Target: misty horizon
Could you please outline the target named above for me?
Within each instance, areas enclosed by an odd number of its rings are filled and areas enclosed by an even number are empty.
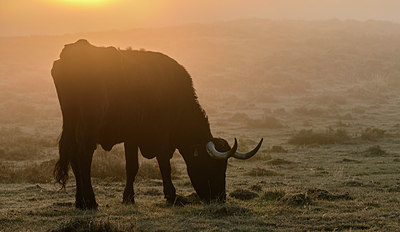
[[[47,0],[38,0],[30,2],[0,0],[0,36],[56,35],[75,33],[115,30],[126,30],[138,28],[150,28],[169,27],[192,24],[205,24],[224,21],[232,21],[246,19],[291,20],[350,20],[365,21],[372,20],[399,23],[400,17],[395,9],[400,9],[400,2],[392,0],[381,1],[373,0],[357,0],[350,3],[344,0],[334,1],[330,0],[322,2],[314,0],[307,0],[300,3],[289,0],[280,1],[272,0],[263,1],[259,0],[250,0],[244,4],[239,1],[231,1],[225,0],[216,2],[204,1],[195,3],[178,0],[174,0],[167,3],[157,0],[141,2],[121,0],[110,3],[106,2],[95,6],[67,4],[60,1],[51,3]]]

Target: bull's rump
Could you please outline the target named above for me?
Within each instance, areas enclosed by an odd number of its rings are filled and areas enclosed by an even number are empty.
[[[53,65],[52,74],[56,87],[62,111],[64,124],[62,129],[73,131],[72,135],[78,135],[83,138],[76,138],[79,142],[84,141],[88,143],[100,144],[107,150],[117,143],[131,139],[135,139],[144,146],[151,143],[157,144],[165,149],[173,143],[170,139],[178,121],[188,104],[193,104],[195,97],[190,76],[181,65],[174,60],[160,53],[141,51],[121,51],[111,47],[107,48],[91,46],[87,41],[79,41],[64,47],[59,59]]]

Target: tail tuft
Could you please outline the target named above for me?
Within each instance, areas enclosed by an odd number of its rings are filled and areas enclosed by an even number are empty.
[[[59,159],[57,162],[53,171],[53,174],[57,183],[61,184],[62,188],[60,189],[65,189],[65,187],[69,177],[68,175],[69,169],[70,160],[72,155],[74,144],[73,144],[66,138],[65,131],[63,131],[61,137],[59,141]]]

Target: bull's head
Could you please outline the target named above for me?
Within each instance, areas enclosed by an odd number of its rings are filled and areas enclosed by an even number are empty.
[[[200,144],[190,148],[180,149],[187,165],[187,170],[193,186],[200,198],[205,201],[209,202],[213,200],[220,201],[225,201],[226,196],[225,183],[227,160],[231,157],[239,159],[247,159],[255,155],[261,146],[263,138],[253,150],[247,153],[243,153],[237,152],[237,142],[236,138],[234,144],[231,148],[226,140],[219,138],[213,138],[212,140],[204,144]]]

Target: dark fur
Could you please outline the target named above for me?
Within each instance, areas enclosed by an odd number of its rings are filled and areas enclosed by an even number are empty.
[[[171,58],[160,53],[144,51],[123,51],[110,47],[96,47],[91,45],[85,40],[81,40],[73,44],[66,45],[61,54],[60,59],[54,62],[52,73],[60,103],[63,116],[63,129],[59,143],[59,151],[60,157],[55,167],[54,172],[55,179],[64,187],[68,179],[68,170],[71,163],[77,183],[84,187],[77,189],[77,204],[83,202],[84,206],[88,201],[95,204],[90,181],[90,171],[91,157],[98,143],[106,150],[111,150],[114,145],[122,142],[129,143],[133,152],[135,146],[139,147],[143,156],[147,158],[157,157],[164,165],[161,171],[166,177],[164,182],[170,182],[169,160],[174,150],[179,149],[187,164],[189,176],[203,187],[195,187],[196,191],[200,188],[206,198],[210,198],[210,192],[216,196],[225,193],[225,179],[226,161],[214,161],[207,154],[204,147],[207,142],[213,139],[207,117],[197,100],[191,77],[184,68]],[[214,192],[209,189],[210,181],[220,180],[216,188],[220,193]],[[136,174],[137,170],[130,170],[130,166],[137,167],[135,163],[127,164],[127,172]],[[200,153],[200,159],[192,159],[196,148]],[[175,195],[173,186],[167,186],[170,190],[169,194]],[[226,150],[230,146],[225,142],[221,149]],[[133,197],[133,190],[128,189],[128,193]],[[213,173],[218,173],[219,177],[214,179]]]

